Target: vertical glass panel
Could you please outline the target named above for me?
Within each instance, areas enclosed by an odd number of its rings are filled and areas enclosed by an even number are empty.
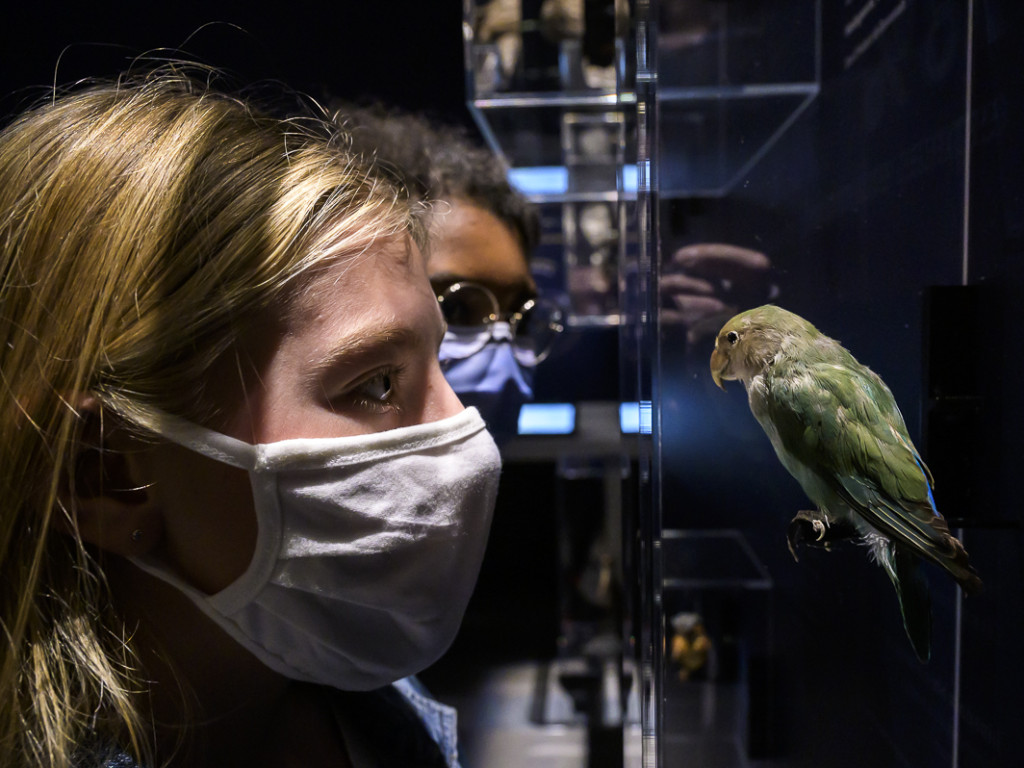
[[[540,207],[542,243],[530,261],[540,292],[562,304],[565,327],[553,352],[536,370],[532,388],[537,402],[576,413],[570,430],[520,422],[531,430],[503,445],[504,479],[509,485],[539,465],[552,477],[553,494],[535,482],[516,483],[532,512],[551,510],[550,552],[523,551],[515,567],[556,571],[557,629],[552,656],[530,661],[536,673],[530,698],[529,724],[516,723],[513,746],[496,755],[490,764],[544,766],[637,766],[640,762],[638,690],[631,614],[641,595],[621,574],[633,571],[630,529],[635,531],[638,451],[650,442],[650,401],[642,399],[636,387],[620,388],[619,335],[624,308],[620,299],[621,274],[637,261],[635,100],[627,40],[632,18],[627,3],[620,1],[464,0],[468,106],[485,140],[508,162],[510,179]],[[508,724],[486,725],[480,742],[497,743],[511,736]],[[522,538],[520,509],[510,523]]]

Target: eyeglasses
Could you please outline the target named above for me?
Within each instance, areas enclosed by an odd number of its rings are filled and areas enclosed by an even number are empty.
[[[564,329],[564,311],[555,303],[540,297],[528,300],[515,311],[503,314],[496,296],[485,286],[470,282],[456,282],[446,288],[437,298],[450,333],[459,340],[458,353],[446,355],[450,359],[463,359],[477,353],[494,338],[499,338],[501,334],[499,323],[507,322],[514,356],[524,366],[536,366],[548,356],[557,337]]]

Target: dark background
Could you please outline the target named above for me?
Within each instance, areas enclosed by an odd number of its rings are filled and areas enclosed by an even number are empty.
[[[69,83],[83,77],[110,76],[125,68],[137,56],[156,49],[178,49],[186,56],[232,72],[242,82],[275,78],[318,99],[328,95],[358,100],[372,98],[414,110],[426,110],[449,121],[470,123],[466,108],[463,69],[461,7],[459,0],[340,0],[336,2],[232,3],[215,1],[200,3],[120,3],[18,2],[6,4],[0,34],[0,109],[5,116],[40,91],[33,87]]]

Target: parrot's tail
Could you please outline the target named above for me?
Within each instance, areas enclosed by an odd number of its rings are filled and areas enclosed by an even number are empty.
[[[930,595],[926,578],[923,572],[921,559],[908,548],[894,545],[891,555],[891,569],[886,567],[897,593],[905,630],[920,661],[927,662],[930,658],[930,649],[932,627]]]

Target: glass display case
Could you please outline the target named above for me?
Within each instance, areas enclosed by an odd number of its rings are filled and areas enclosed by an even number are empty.
[[[1014,486],[1024,410],[1011,391],[1022,366],[1013,312],[1024,290],[1024,217],[1022,8],[1007,1],[814,0],[639,0],[629,3],[518,3],[514,44],[480,20],[504,2],[466,2],[469,105],[489,142],[508,159],[514,177],[550,212],[549,287],[572,304],[576,328],[615,327],[619,399],[649,407],[650,420],[621,442],[625,474],[605,492],[621,492],[622,669],[617,683],[630,697],[620,711],[624,747],[609,766],[1012,766],[1021,762],[1024,671],[1012,645],[1024,626],[1022,514]],[[943,571],[928,568],[933,646],[928,662],[919,661],[905,634],[892,584],[861,546],[800,550],[798,562],[787,546],[787,524],[811,503],[779,462],[736,381],[716,389],[708,367],[716,333],[733,313],[771,302],[806,317],[880,375],[893,391],[911,435],[936,478],[935,500],[985,582],[983,593],[965,598]],[[565,20],[552,31],[553,4],[582,8],[582,31]]]
[[[552,246],[553,257],[542,253],[537,277],[542,289],[565,300],[570,330],[618,325],[617,263],[620,238],[625,236],[626,202],[635,199],[636,181],[635,99],[631,82],[632,47],[627,33],[629,17],[625,2],[557,2],[538,0],[464,0],[468,105],[484,138],[509,163],[512,180],[546,211],[545,242]]]

